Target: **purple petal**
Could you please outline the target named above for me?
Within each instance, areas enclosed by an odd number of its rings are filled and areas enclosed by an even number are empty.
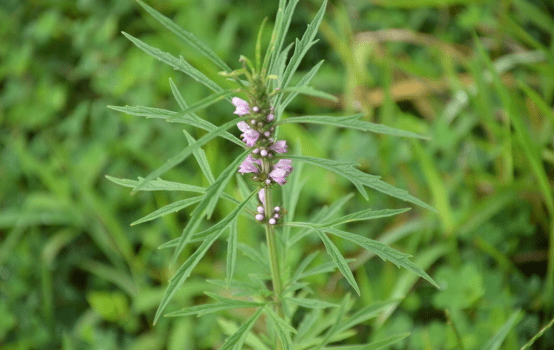
[[[262,188],[259,192],[258,195],[259,199],[261,203],[265,203],[265,189]]]
[[[236,109],[233,113],[242,116],[248,114],[249,114],[250,110],[249,106],[247,102],[237,97],[232,98],[232,100],[233,105],[235,105]]]
[[[277,153],[283,153],[287,152],[287,147],[288,147],[285,140],[279,140],[281,141],[277,141],[272,145],[270,146],[270,150],[272,150],[276,152]]]

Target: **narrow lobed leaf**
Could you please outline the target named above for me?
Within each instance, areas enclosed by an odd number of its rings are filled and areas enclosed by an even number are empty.
[[[356,292],[360,296],[360,291],[350,268],[342,255],[338,249],[334,244],[320,229],[314,228],[316,232],[325,245],[327,252],[335,263],[340,271]]]
[[[379,218],[388,217],[403,213],[407,211],[411,210],[411,208],[395,209],[375,210],[377,211],[369,209],[350,214],[336,219],[329,220],[315,226],[322,227],[335,226],[346,223],[356,221],[362,221],[371,220]]]
[[[165,163],[149,175],[142,181],[139,184],[132,192],[133,193],[139,190],[143,187],[149,182],[155,178],[158,177],[182,162],[191,155],[194,150],[204,145],[213,139],[222,134],[228,129],[240,121],[248,119],[246,117],[240,117],[226,123],[222,125],[216,129],[208,133],[202,137],[194,143],[188,146],[179,153],[171,158]]]
[[[329,125],[345,128],[355,129],[363,131],[402,137],[425,139],[429,139],[429,137],[412,132],[366,121],[358,120],[365,114],[354,114],[356,115],[342,117],[320,116],[306,116],[289,118],[281,120],[278,124],[297,123],[305,123]]]
[[[162,51],[147,44],[125,32],[122,32],[129,40],[139,48],[151,56],[188,75],[198,82],[204,85],[210,89],[216,92],[222,91],[222,88],[202,73],[185,61],[183,57],[177,58],[168,53]]]
[[[108,106],[108,108],[131,115],[149,118],[163,119],[169,122],[175,122],[189,125],[200,128],[207,131],[212,131],[217,129],[217,126],[199,117],[194,114],[184,115],[177,112],[156,108],[140,106]],[[244,148],[245,144],[235,136],[228,132],[225,132],[220,136]]]
[[[156,10],[139,0],[137,0],[140,5],[157,20],[168,29],[178,36],[182,41],[191,46],[215,64],[221,69],[225,71],[231,71],[231,68],[209,48],[195,36],[191,33],[185,30],[163,15]]]
[[[131,225],[132,226],[147,222],[166,215],[172,213],[176,212],[201,201],[204,196],[199,196],[195,197],[189,198],[172,203],[162,207],[155,211],[145,216],[138,220],[134,221]]]

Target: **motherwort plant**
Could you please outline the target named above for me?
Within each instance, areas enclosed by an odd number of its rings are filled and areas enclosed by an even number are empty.
[[[189,106],[171,80],[171,89],[182,110],[177,112],[147,107],[109,107],[123,113],[190,125],[208,132],[196,141],[185,131],[188,146],[147,176],[137,181],[107,177],[115,183],[132,188],[132,192],[165,190],[170,191],[197,192],[199,196],[184,199],[159,209],[136,222],[141,223],[192,205],[196,205],[180,237],[161,246],[174,249],[172,263],[176,264],[186,244],[201,243],[194,252],[177,270],[170,280],[154,318],[154,323],[164,314],[171,300],[215,241],[227,234],[227,264],[225,281],[211,281],[230,290],[232,298],[206,292],[215,302],[172,312],[164,316],[190,316],[243,308],[255,311],[240,327],[235,327],[221,349],[240,349],[245,345],[258,349],[319,349],[354,334],[351,328],[374,317],[397,301],[384,302],[350,313],[353,303],[347,294],[338,305],[308,297],[312,292],[304,278],[338,269],[356,292],[361,294],[348,263],[328,235],[335,236],[350,241],[399,266],[414,272],[436,286],[435,282],[420,268],[408,259],[409,255],[397,251],[380,242],[338,229],[339,225],[354,221],[370,220],[402,213],[409,209],[365,210],[337,218],[337,214],[350,196],[320,211],[308,222],[295,222],[293,217],[302,186],[300,175],[303,165],[319,167],[346,177],[367,200],[366,187],[429,209],[434,209],[406,192],[382,181],[379,176],[370,175],[357,169],[354,163],[289,154],[289,145],[278,137],[278,129],[292,123],[323,124],[403,137],[422,137],[413,133],[360,120],[362,114],[343,117],[307,116],[284,118],[282,113],[294,97],[300,93],[334,100],[333,96],[307,86],[323,62],[317,63],[296,85],[291,86],[292,78],[306,52],[316,43],[315,37],[326,7],[325,0],[301,39],[284,47],[284,41],[298,0],[281,0],[270,42],[262,58],[261,35],[265,22],[261,25],[254,60],[241,56],[239,69],[233,70],[195,37],[152,8],[139,1],[142,7],[188,45],[197,50],[222,70],[221,75],[237,84],[235,89],[225,90],[186,61],[159,50],[128,34],[122,33],[142,50],[214,91],[213,95]],[[242,153],[215,179],[201,147],[216,137],[221,137],[243,149]],[[160,176],[193,155],[211,185],[206,188],[162,180]],[[315,252],[296,263],[287,258],[287,251],[308,234],[315,234],[321,239],[332,261],[314,266]],[[252,219],[252,225],[262,225],[265,230],[265,242],[259,251],[237,242],[237,220],[240,215]],[[223,100],[231,102],[236,118],[218,126],[198,117],[194,112]],[[235,279],[234,274],[238,248],[268,272]],[[219,222],[204,230],[200,229],[206,218],[210,218],[220,198],[237,204],[235,209]],[[236,178],[243,196],[239,199],[223,191],[237,172],[249,179]],[[262,315],[268,330],[253,332],[253,326]],[[386,346],[407,336],[402,334],[375,345]],[[235,127],[241,131],[240,139],[227,131]]]

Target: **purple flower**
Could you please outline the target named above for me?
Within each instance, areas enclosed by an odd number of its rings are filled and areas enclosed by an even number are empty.
[[[244,133],[241,135],[243,142],[245,142],[248,147],[253,147],[258,139],[260,135],[256,130],[251,129],[249,125],[246,122],[242,121],[238,123],[237,124],[238,129]]]
[[[282,140],[278,141],[277,140],[274,144],[269,147],[269,149],[277,153],[283,153],[287,152],[287,147],[286,141]]]
[[[281,185],[283,185],[287,182],[285,178],[292,172],[293,168],[291,165],[292,160],[288,159],[280,159],[273,167],[272,171],[269,174],[269,178],[270,176],[273,180]]]
[[[271,112],[270,114],[268,114],[266,119],[270,122],[274,120],[274,116]]]
[[[253,158],[249,155],[248,156],[241,164],[238,171],[243,175],[246,173],[258,173],[259,169],[256,165],[256,164],[261,165],[261,160]]]
[[[261,203],[265,203],[265,189],[263,188],[258,192],[258,196]]]
[[[236,109],[233,114],[236,114],[240,116],[243,116],[250,113],[250,109],[248,103],[244,100],[241,99],[237,97],[233,97],[232,100],[233,105],[237,108]]]

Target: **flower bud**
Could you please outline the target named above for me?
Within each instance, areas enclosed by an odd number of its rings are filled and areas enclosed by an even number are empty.
[[[264,220],[264,215],[260,214],[257,214],[255,217],[255,218],[257,221],[261,221]]]
[[[272,217],[269,221],[269,222],[271,225],[275,225],[276,224],[276,220],[273,218]]]

